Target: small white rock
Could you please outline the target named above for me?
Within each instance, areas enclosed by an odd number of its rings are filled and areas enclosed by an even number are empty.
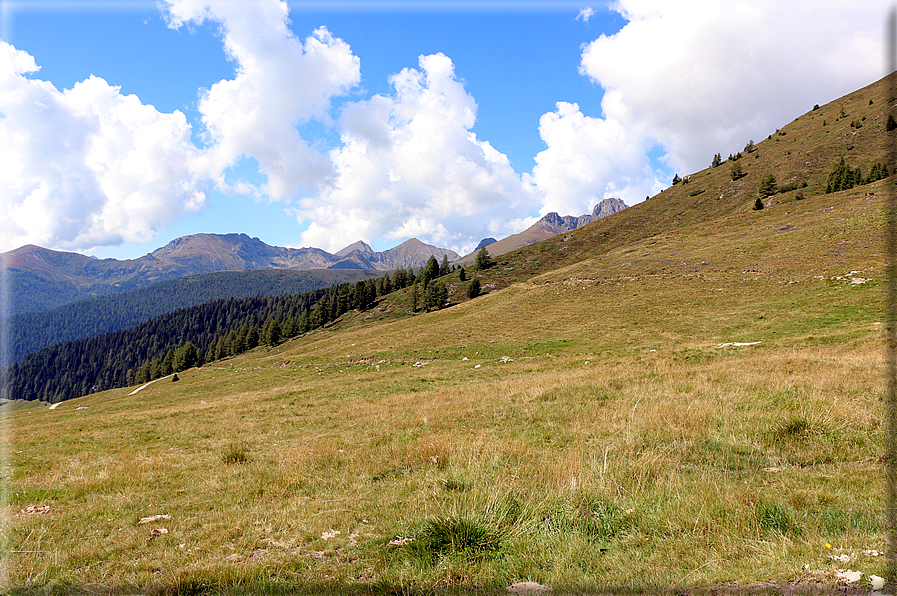
[[[321,534],[321,538],[325,540],[329,540],[334,538],[340,535],[341,533],[340,531],[336,531],[331,529],[332,530],[326,530]]]
[[[840,580],[846,583],[851,584],[856,582],[860,580],[863,574],[859,571],[855,571],[847,569],[838,569],[835,573],[836,577]]]
[[[506,588],[506,592],[510,594],[523,595],[542,594],[552,592],[552,588],[550,586],[544,585],[531,581],[526,581],[522,582],[515,582]]]
[[[885,579],[879,576],[869,574],[869,579],[871,586],[874,591],[880,591],[884,587],[885,583]]]
[[[478,364],[474,366],[474,369],[478,369],[482,367],[480,366],[482,365]]]
[[[158,515],[154,515],[146,517],[140,519],[138,523],[139,525],[144,524],[155,522],[161,520],[171,520],[172,516],[168,514],[160,514]]]

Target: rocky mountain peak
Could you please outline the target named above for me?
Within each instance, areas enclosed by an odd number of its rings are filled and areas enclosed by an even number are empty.
[[[349,245],[333,254],[339,257],[344,257],[356,251],[365,254],[372,254],[375,252],[372,247],[361,240]]]

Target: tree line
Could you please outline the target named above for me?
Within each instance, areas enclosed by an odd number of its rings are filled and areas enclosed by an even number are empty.
[[[221,299],[168,313],[130,328],[54,345],[30,354],[7,369],[7,396],[14,399],[39,400],[53,403],[91,393],[151,380],[198,365],[241,353],[258,345],[270,345],[326,325],[351,309],[366,310],[381,296],[413,284],[417,278],[412,269],[398,269],[393,274],[354,283],[344,283],[299,294]]]
[[[271,270],[217,272],[164,281],[148,287],[110,296],[97,297],[65,305],[49,311],[27,313],[12,316],[9,321],[10,336],[9,341],[12,362],[17,362],[27,354],[52,345],[131,327],[169,312],[223,298],[294,294],[369,277],[369,272],[357,270]]]
[[[439,310],[449,304],[447,283],[439,278],[455,270],[444,257],[441,265],[432,257],[417,275],[412,268],[395,270],[392,274],[353,283],[344,283],[299,294],[221,299],[168,313],[130,328],[54,345],[30,354],[8,368],[8,397],[15,399],[38,400],[54,403],[95,392],[147,382],[197,366],[239,354],[261,345],[275,346],[280,342],[324,326],[351,310],[365,311],[373,307],[378,299],[396,290],[411,288],[412,310],[417,311]],[[484,248],[477,260],[476,269],[484,269],[493,264]],[[474,278],[468,286],[468,297],[479,295],[479,280]],[[466,279],[462,268],[458,279]]]

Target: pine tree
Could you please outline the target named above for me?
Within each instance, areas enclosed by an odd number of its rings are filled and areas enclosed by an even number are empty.
[[[482,247],[476,256],[475,263],[475,268],[478,272],[486,269],[492,266],[492,260],[486,248],[487,247]]]
[[[427,287],[430,281],[436,279],[439,275],[440,271],[439,264],[434,256],[431,255],[427,262],[421,275],[423,289],[426,290]]]
[[[758,190],[760,197],[766,197],[774,195],[776,192],[776,180],[774,175],[770,173],[764,176],[761,180]]]
[[[676,185],[681,182],[681,179],[677,172],[673,177],[672,181],[672,185]]]
[[[463,267],[462,266],[459,270],[459,281],[464,282],[462,281],[466,281],[466,273]]]
[[[718,153],[714,155],[712,162],[711,167],[717,167],[722,164],[722,160],[721,155]]]
[[[170,349],[166,354],[162,362],[161,371],[161,376],[166,376],[171,374],[174,370],[174,351]]]
[[[467,296],[469,299],[473,299],[479,296],[481,292],[481,285],[479,279],[475,277],[471,281],[468,285],[467,290]]]
[[[246,339],[246,349],[251,350],[259,345],[259,336],[258,332],[254,326],[250,326]]]
[[[447,255],[444,255],[439,269],[439,277],[446,275],[450,272],[449,263],[448,265]]]
[[[761,197],[758,197],[755,202],[754,207],[753,205],[753,210],[760,210],[764,209],[764,205],[763,201]]]
[[[180,372],[196,366],[198,363],[198,352],[194,344],[188,341],[175,352],[173,364],[173,368],[175,372]]]
[[[734,181],[744,176],[743,170],[741,164],[735,161],[732,165],[730,172],[731,179]]]

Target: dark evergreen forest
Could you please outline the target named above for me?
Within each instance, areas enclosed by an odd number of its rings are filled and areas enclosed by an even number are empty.
[[[353,282],[373,277],[374,272],[355,270],[291,270],[275,269],[267,270],[215,272],[166,281],[147,287],[120,294],[89,299],[65,305],[50,311],[19,314],[10,318],[10,355],[13,363],[19,362],[24,356],[45,347],[127,328],[174,311],[219,299],[296,294],[342,283]]]
[[[8,368],[8,397],[12,399],[39,400],[53,403],[99,391],[146,382],[192,367],[238,354],[260,345],[276,345],[281,341],[326,325],[350,310],[364,311],[374,306],[378,298],[398,289],[411,287],[414,310],[436,310],[448,305],[446,285],[436,277],[450,273],[447,264],[440,266],[433,260],[417,277],[412,270],[398,269],[390,276],[336,285],[299,294],[222,299],[172,312],[130,328],[55,345],[30,354]]]

